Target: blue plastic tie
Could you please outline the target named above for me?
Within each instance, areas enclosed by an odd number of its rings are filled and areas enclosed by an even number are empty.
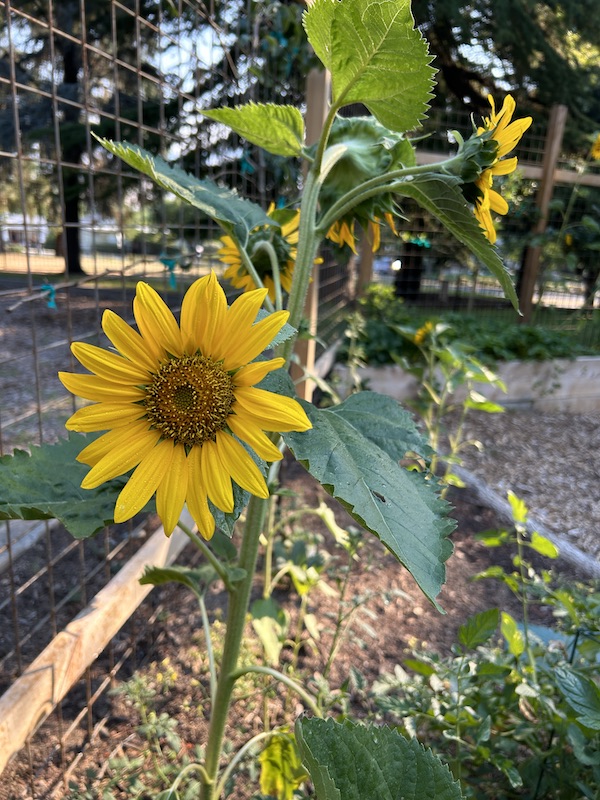
[[[164,266],[168,269],[169,273],[169,284],[171,288],[176,289],[176,283],[175,268],[178,262],[178,258],[160,257],[159,259]]]
[[[51,309],[57,309],[56,298],[56,290],[53,284],[43,284],[40,288],[48,293],[47,307]]]

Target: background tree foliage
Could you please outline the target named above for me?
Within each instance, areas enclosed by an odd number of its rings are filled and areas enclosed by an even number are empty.
[[[462,0],[413,0],[413,13],[435,56],[434,65],[439,69],[437,102],[465,105],[479,112],[490,108],[484,97],[488,90],[499,96],[509,90],[516,96],[519,112],[531,113],[537,120],[546,116],[553,104],[564,104],[569,108],[566,142],[566,150],[584,151],[589,148],[590,137],[600,126],[600,14],[597,0],[476,0],[467,3]]]

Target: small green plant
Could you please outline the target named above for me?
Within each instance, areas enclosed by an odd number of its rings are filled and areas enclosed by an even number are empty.
[[[521,602],[522,618],[518,623],[510,613],[494,608],[476,615],[461,626],[450,656],[415,651],[392,675],[384,675],[372,689],[376,708],[398,725],[401,732],[427,740],[436,753],[448,759],[465,797],[478,798],[544,800],[570,798],[597,798],[600,791],[600,691],[597,666],[600,653],[600,587],[578,585],[554,587],[548,570],[537,571],[529,554],[553,558],[558,554],[554,544],[536,532],[527,533],[527,509],[523,502],[511,494],[514,524],[511,530],[485,532],[480,538],[488,547],[511,547],[514,570],[508,571],[497,564],[476,577],[503,581]],[[558,623],[552,628],[531,624],[531,609],[533,605],[550,606]],[[501,640],[496,636],[500,625]]]
[[[462,487],[464,483],[453,470],[454,466],[461,463],[461,453],[467,446],[479,446],[478,441],[465,439],[463,434],[466,417],[469,412],[499,413],[504,411],[502,406],[487,399],[475,387],[487,385],[506,390],[502,380],[488,367],[476,358],[471,347],[455,338],[450,327],[442,323],[428,321],[418,329],[401,326],[392,326],[396,333],[404,338],[407,344],[407,353],[398,360],[406,372],[414,376],[417,380],[418,392],[415,409],[422,419],[433,451],[430,468],[433,473],[438,473],[444,487],[442,494],[452,485]],[[447,424],[451,416],[453,420],[452,426]]]

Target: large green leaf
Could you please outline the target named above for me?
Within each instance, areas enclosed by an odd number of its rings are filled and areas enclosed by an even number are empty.
[[[554,671],[554,675],[557,685],[569,706],[576,712],[577,720],[585,727],[600,731],[600,689],[594,681],[566,666],[557,666]]]
[[[300,111],[293,106],[284,105],[250,103],[234,108],[221,108],[202,112],[204,116],[225,124],[245,139],[276,155],[287,156],[297,156],[301,154],[304,141],[304,122]]]
[[[0,519],[22,519],[27,520],[57,518],[76,539],[87,538],[112,522],[116,499],[124,484],[124,480],[114,480],[94,490],[82,489],[80,485],[88,470],[87,466],[79,463],[74,459],[90,439],[76,433],[71,433],[68,438],[55,444],[32,448],[31,455],[25,451],[17,450],[13,455],[0,457]]]
[[[332,75],[333,102],[337,107],[362,102],[380,122],[391,130],[404,132],[417,127],[427,110],[432,88],[434,70],[429,66],[431,61],[426,41],[415,28],[409,0],[313,0],[305,14],[304,22],[307,35],[317,55]]]
[[[417,740],[404,738],[396,730],[372,725],[365,726],[348,720],[343,723],[315,718],[300,718],[295,725],[296,738],[303,761],[309,771],[318,800],[413,800],[461,800],[462,796],[459,785],[454,779],[449,769],[429,749],[425,749]]]
[[[212,219],[218,222],[244,246],[247,244],[249,231],[260,225],[276,225],[258,205],[240,197],[234,191],[221,187],[209,180],[200,180],[179,168],[170,166],[161,158],[153,155],[139,146],[123,142],[115,142],[105,139],[98,138],[99,142],[108,150],[134,168],[153,179],[160,186],[200,210]]]
[[[431,213],[463,244],[485,265],[499,282],[506,296],[517,310],[518,301],[513,284],[497,252],[484,235],[472,211],[467,204],[457,183],[458,179],[451,176],[436,176],[432,174],[412,175],[409,180],[393,184],[395,192],[412,198]]]
[[[472,649],[487,642],[496,632],[500,618],[500,612],[498,608],[493,608],[477,614],[471,617],[459,628],[458,634],[459,642],[467,648]]]
[[[428,446],[418,432],[410,415],[392,398],[371,392],[362,392],[350,397],[337,407],[321,410],[305,402],[304,407],[313,425],[310,431],[285,433],[284,440],[296,457],[330,494],[340,501],[357,521],[373,532],[411,573],[427,597],[433,602],[445,580],[445,563],[452,551],[452,545],[447,537],[456,524],[445,516],[450,507],[437,496],[434,485],[421,473],[406,470],[398,463],[409,452],[427,452]]]

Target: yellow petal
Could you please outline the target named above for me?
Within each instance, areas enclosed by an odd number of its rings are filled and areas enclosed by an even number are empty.
[[[208,496],[213,504],[225,512],[231,512],[234,508],[234,501],[230,475],[221,464],[215,442],[207,441],[202,446],[201,469]]]
[[[240,387],[235,393],[237,402],[232,406],[232,411],[241,415],[245,412],[251,416],[263,430],[272,431],[302,431],[310,429],[312,425],[300,404],[291,398],[285,397],[263,390],[252,387]],[[239,402],[242,412],[238,411],[236,407]]]
[[[207,286],[210,280],[210,276],[204,276],[193,283],[186,292],[182,302],[180,319],[181,331],[184,349],[188,353],[192,353],[199,348],[204,338],[207,316],[205,311]]]
[[[271,462],[281,460],[283,456],[279,449],[261,429],[258,425],[249,419],[245,419],[232,414],[228,418],[228,424],[230,428],[237,437],[248,444],[257,454],[263,460]]]
[[[58,376],[62,383],[70,392],[80,397],[98,402],[135,402],[144,398],[146,394],[144,390],[136,386],[120,384],[110,381],[103,377],[93,375],[77,374],[59,372]]]
[[[236,372],[233,379],[235,386],[251,386],[262,381],[269,372],[283,367],[285,363],[285,359],[279,357],[272,359],[263,361],[253,362],[243,367]]]
[[[173,442],[169,440],[163,440],[151,450],[136,468],[116,501],[114,519],[116,523],[124,522],[130,519],[143,508],[153,495],[170,467],[174,449]]]
[[[243,331],[248,331],[255,323],[258,312],[262,305],[267,293],[267,289],[256,289],[252,291],[248,291],[238,297],[229,308],[226,315],[224,332],[226,337],[231,330],[239,332],[241,336]]]
[[[208,541],[213,535],[215,528],[215,521],[208,505],[205,485],[201,469],[201,448],[195,446],[188,455],[188,489],[186,501],[188,509],[194,520],[201,535]]]
[[[188,468],[185,447],[181,444],[175,445],[170,467],[157,489],[156,498],[157,513],[162,522],[166,535],[170,536],[179,521],[187,494],[188,476]]]
[[[91,344],[76,342],[71,345],[72,352],[82,365],[91,372],[117,382],[121,382],[130,385],[144,385],[150,381],[150,374],[148,370],[137,364],[121,356]]]
[[[181,356],[183,352],[181,333],[173,314],[158,293],[149,285],[140,280],[136,288],[136,297],[134,303],[134,312],[137,324],[145,340],[152,340],[158,348],[173,356]]]
[[[214,272],[211,272],[208,280],[206,284],[204,307],[202,311],[206,318],[202,341],[200,344],[200,348],[203,355],[221,360],[222,354],[212,349],[214,341],[220,342],[222,335],[224,321],[228,306],[224,292],[217,280]]]
[[[489,193],[490,201],[490,209],[496,213],[504,215],[508,213],[509,208],[508,204],[504,198],[498,193],[491,189]]]
[[[128,472],[139,464],[153,448],[157,444],[159,437],[158,432],[148,430],[142,435],[130,436],[128,429],[124,429],[122,440],[110,451],[95,463],[82,482],[81,486],[85,489],[91,489]]]
[[[505,159],[497,162],[491,167],[490,172],[494,175],[504,175],[512,173],[517,168],[518,160],[515,156],[514,158]]]
[[[116,349],[126,358],[151,372],[156,371],[158,365],[142,336],[121,318],[108,309],[103,312],[102,326],[105,333]]]
[[[66,422],[66,428],[73,431],[86,432],[98,431],[124,427],[146,415],[144,407],[131,404],[107,403],[98,403],[78,409]]]
[[[251,494],[264,498],[269,498],[269,492],[263,476],[254,461],[241,444],[224,432],[218,432],[216,438],[216,445],[220,459],[224,467],[231,475],[236,483]]]
[[[236,331],[231,331],[228,345],[220,356],[223,360],[223,365],[226,370],[234,370],[252,361],[269,345],[290,316],[287,311],[280,311],[274,313],[252,326],[249,333],[246,329],[241,335]]]
[[[88,445],[80,452],[76,458],[77,461],[93,467],[102,458],[122,443],[126,443],[130,440],[134,440],[137,437],[144,437],[148,430],[148,423],[146,419],[142,419],[131,423],[125,428],[118,428],[103,434]]]

